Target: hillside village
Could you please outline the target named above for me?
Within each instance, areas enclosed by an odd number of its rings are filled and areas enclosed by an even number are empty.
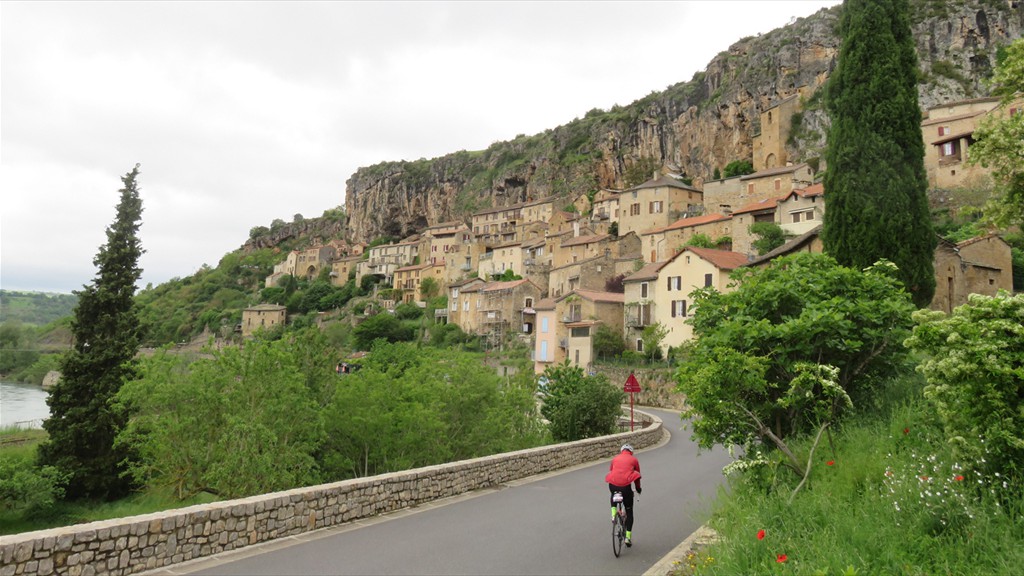
[[[621,334],[628,350],[644,353],[643,329],[659,324],[666,332],[660,344],[662,355],[691,338],[689,293],[708,285],[727,292],[730,272],[742,266],[761,266],[777,257],[801,251],[822,252],[820,232],[827,199],[818,173],[809,164],[789,162],[785,147],[793,114],[803,100],[793,95],[761,113],[761,131],[753,138],[752,173],[688,185],[677,175],[658,170],[643,184],[621,190],[604,189],[574,198],[550,197],[474,212],[468,221],[438,223],[398,242],[370,247],[338,240],[290,253],[265,280],[266,287],[274,287],[287,275],[313,280],[326,268],[335,286],[373,274],[390,290],[385,309],[402,302],[426,306],[426,285],[447,296],[447,308],[435,310],[435,322],[457,324],[465,333],[479,335],[493,348],[515,337],[531,346],[535,373],[562,361],[588,369],[594,358],[593,336],[600,325]],[[984,168],[965,163],[975,128],[989,115],[1021,113],[1021,101],[1002,108],[997,98],[979,98],[936,106],[924,112],[921,127],[930,189],[944,190],[976,184],[987,176]],[[991,234],[954,244],[940,239],[934,259],[937,290],[930,308],[949,312],[973,293],[993,295],[999,290],[1012,291],[1011,247],[997,235]],[[287,322],[285,306],[262,304],[243,311],[242,334]],[[763,222],[775,224],[785,232],[788,242],[765,254],[758,254],[750,225]],[[698,235],[710,240],[715,249],[688,245]]]

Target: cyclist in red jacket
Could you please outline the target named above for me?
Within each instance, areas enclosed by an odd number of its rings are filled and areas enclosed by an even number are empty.
[[[621,492],[623,496],[623,501],[626,511],[626,536],[625,543],[627,547],[631,546],[631,534],[634,520],[633,513],[634,496],[631,484],[635,486],[637,495],[641,493],[641,474],[638,460],[633,454],[633,448],[630,444],[626,444],[621,447],[619,454],[612,459],[609,472],[605,478],[611,493]],[[612,516],[614,520],[616,511],[614,502],[612,502]]]

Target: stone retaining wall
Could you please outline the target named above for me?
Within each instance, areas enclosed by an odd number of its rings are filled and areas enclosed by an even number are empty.
[[[381,514],[547,472],[610,457],[627,441],[639,449],[659,442],[665,432],[660,419],[641,413],[636,414],[650,424],[636,431],[369,477],[137,516],[0,537],[0,576],[68,575],[73,576],[122,575],[136,573]]]

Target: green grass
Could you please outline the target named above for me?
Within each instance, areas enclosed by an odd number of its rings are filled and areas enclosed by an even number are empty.
[[[85,501],[71,502],[58,501],[55,505],[43,509],[33,508],[21,508],[6,500],[7,493],[4,489],[9,479],[0,477],[0,536],[107,519],[119,518],[184,507],[218,500],[211,495],[202,494],[185,501],[180,501],[172,495],[152,492],[137,493],[126,498],[110,502]],[[14,463],[20,467],[30,467],[35,460],[37,447],[47,436],[44,430],[22,430],[8,427],[0,429],[0,459]]]
[[[721,539],[687,560],[697,574],[841,574],[970,575],[1016,574],[1024,564],[1024,525],[1021,492],[997,478],[985,478],[971,470],[970,463],[958,461],[942,439],[931,418],[928,406],[918,397],[897,405],[888,415],[860,416],[833,435],[834,453],[826,441],[818,447],[809,484],[787,503],[799,479],[783,468],[754,470],[741,478],[732,477],[728,489],[722,489],[715,504],[710,523]],[[808,444],[797,446],[798,453],[807,454]]]

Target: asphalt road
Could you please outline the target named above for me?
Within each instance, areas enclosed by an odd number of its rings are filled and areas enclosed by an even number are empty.
[[[259,575],[489,575],[640,575],[653,566],[702,524],[719,485],[725,480],[720,471],[729,459],[722,449],[699,454],[674,412],[643,408],[663,419],[672,436],[668,442],[637,453],[643,476],[643,494],[638,497],[635,507],[634,545],[617,558],[612,553],[607,484],[603,481],[611,456],[605,461],[518,481],[494,490],[484,490],[409,510],[257,546],[163,569],[149,574]]]

